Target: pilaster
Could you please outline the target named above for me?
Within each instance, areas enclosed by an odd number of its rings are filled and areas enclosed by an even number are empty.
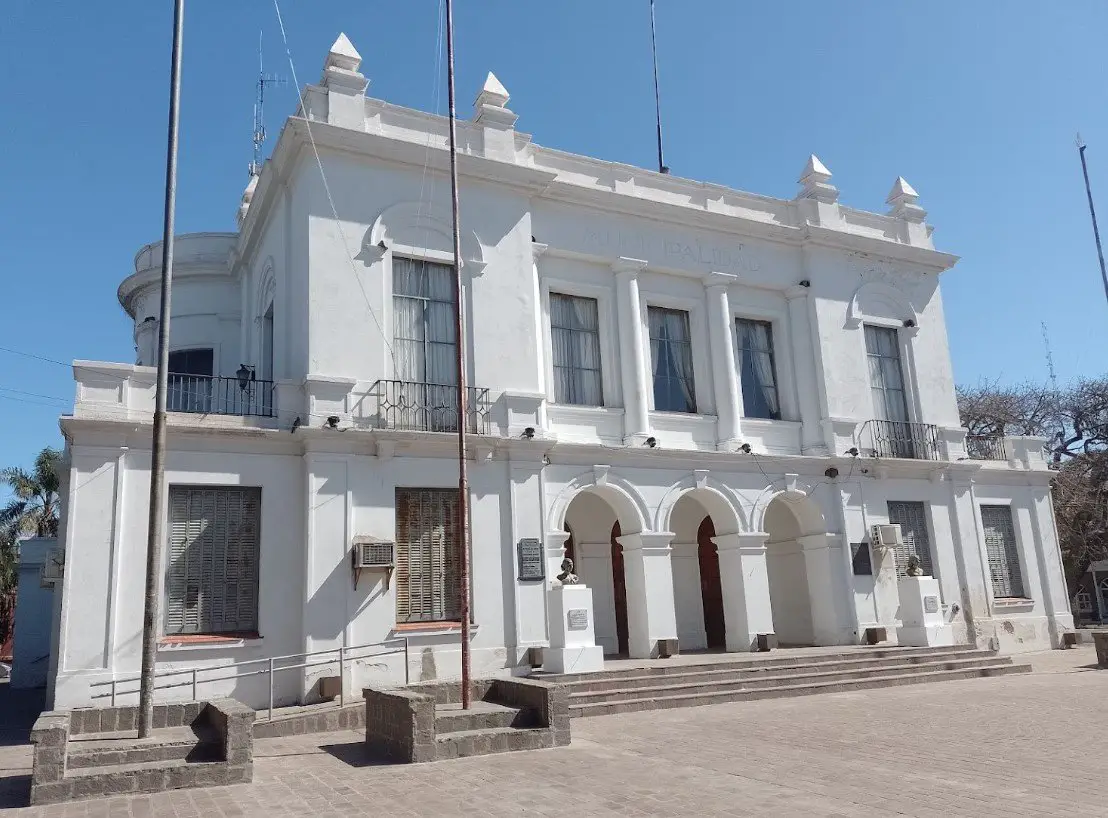
[[[802,425],[801,440],[802,454],[828,455],[828,447],[822,428],[819,396],[820,382],[817,375],[812,330],[812,318],[814,313],[810,305],[810,286],[798,286],[788,289],[785,293],[788,305],[790,344],[798,393],[798,404]]]
[[[620,536],[617,540],[623,547],[627,608],[629,654],[633,658],[650,658],[657,655],[658,640],[678,638],[674,598],[670,543],[674,535],[669,532],[645,532]]]
[[[841,574],[842,558],[842,538],[836,534],[815,534],[797,538],[797,543],[803,550],[813,629],[813,640],[818,645],[830,645],[841,644],[844,640],[843,619],[840,613],[842,607],[836,602],[837,590],[843,586],[837,579]]]
[[[741,372],[736,364],[734,326],[727,288],[739,278],[735,275],[714,273],[704,281],[708,297],[708,316],[711,358],[717,417],[717,434],[718,448],[722,451],[735,451],[742,443],[740,422],[741,410]]]
[[[645,332],[642,324],[638,277],[639,272],[646,267],[647,262],[628,258],[621,258],[611,266],[616,277],[617,307],[619,326],[622,387],[625,411],[624,418],[624,438],[627,443],[639,443],[650,435],[648,412],[649,407]]]

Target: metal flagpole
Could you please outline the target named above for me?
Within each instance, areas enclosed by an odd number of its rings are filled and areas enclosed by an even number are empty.
[[[465,354],[466,337],[462,304],[462,283],[458,178],[457,166],[453,20],[453,0],[446,0],[446,28],[449,114],[449,145],[451,181],[455,311],[456,333],[456,376],[458,395],[458,456],[459,480],[457,545],[460,555],[458,587],[461,628],[461,696],[463,709],[470,709],[470,569],[468,505],[469,501],[466,442],[467,422],[467,396]]]
[[[1106,298],[1108,300],[1108,273],[1105,268],[1105,261],[1096,217],[1085,155],[1086,146],[1078,133],[1076,141],[1080,157],[1091,218],[1093,227],[1099,262]]]
[[[660,104],[660,95],[656,41],[654,0],[650,0],[652,48],[655,98],[656,102],[656,119],[658,159],[659,173],[668,174],[670,169],[664,164],[661,115]]]
[[[158,631],[163,524],[162,511],[164,488],[164,471],[171,292],[179,120],[180,78],[184,0],[175,0],[173,31],[163,234],[161,290],[157,377],[153,428],[147,554],[138,729],[140,739],[149,736],[153,722],[154,677]]]

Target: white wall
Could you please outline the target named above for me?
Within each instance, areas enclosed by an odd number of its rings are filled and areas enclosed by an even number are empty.
[[[49,558],[49,552],[58,544],[54,538],[35,538],[21,541],[19,545],[18,583],[16,603],[12,669],[10,683],[13,688],[34,688],[46,686],[50,663],[52,614],[54,593],[51,586],[42,587],[40,580],[40,570]]]

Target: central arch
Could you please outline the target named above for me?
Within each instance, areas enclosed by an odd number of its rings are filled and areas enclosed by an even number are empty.
[[[809,646],[823,643],[820,637],[826,623],[819,621],[826,611],[822,600],[830,598],[832,577],[821,571],[808,556],[813,549],[826,548],[827,533],[823,515],[812,499],[799,492],[782,492],[773,497],[765,508],[763,526],[766,533],[766,565],[774,630],[779,643],[784,646]]]

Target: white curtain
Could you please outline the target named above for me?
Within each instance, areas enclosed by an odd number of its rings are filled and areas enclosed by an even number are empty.
[[[692,358],[691,339],[687,311],[650,307],[648,313],[654,387],[655,410],[696,413]]]
[[[908,422],[908,415],[897,331],[892,328],[875,327],[867,325],[865,329],[865,336],[874,409],[879,419],[897,422]]]
[[[394,323],[393,347],[396,358],[396,379],[407,384],[401,387],[400,401],[409,407],[403,422],[413,427],[447,431],[456,428],[458,396],[456,386],[456,328],[454,312],[453,267],[446,265],[395,257],[393,261]]]
[[[779,419],[781,415],[775,373],[775,366],[772,339],[772,328],[769,322],[739,319],[738,326],[741,355],[741,376],[745,416],[758,418]]]
[[[595,299],[551,293],[550,303],[555,398],[559,403],[598,406],[603,404],[599,333],[598,304]]]

